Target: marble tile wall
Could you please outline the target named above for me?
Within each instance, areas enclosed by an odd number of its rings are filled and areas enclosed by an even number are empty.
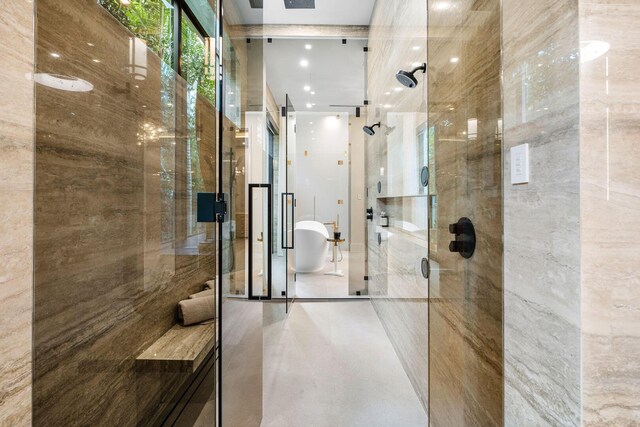
[[[0,94],[3,100],[0,104],[0,224],[0,325],[0,426],[29,426],[31,422],[31,413],[33,282],[33,123],[33,49],[34,43],[33,2],[24,0],[3,3],[0,12],[0,36],[3,41],[0,50],[4,65],[0,69]]]
[[[640,175],[638,171],[640,152],[637,142],[640,136],[640,78],[637,73],[640,54],[640,2],[629,0],[612,2],[599,0],[580,0],[579,5],[581,60],[580,73],[580,199],[582,358],[582,420],[584,426],[623,426],[640,425],[640,284],[637,267],[640,263],[640,223],[637,218],[640,207]],[[600,48],[604,42],[609,50]]]
[[[188,378],[186,374],[136,371],[134,359],[176,323],[176,302],[194,292],[215,275],[215,259],[210,240],[212,230],[200,227],[195,235],[185,228],[190,210],[188,181],[191,172],[202,177],[201,191],[215,191],[215,111],[206,99],[190,97],[196,104],[196,121],[189,126],[186,115],[187,91],[185,82],[150,51],[146,51],[146,78],[134,79],[130,74],[129,46],[131,34],[96,2],[39,0],[37,6],[36,72],[78,77],[93,85],[88,92],[74,92],[40,84],[36,85],[35,287],[34,344],[34,425],[143,425],[153,423],[170,404],[181,384]],[[199,151],[199,161],[188,167],[187,142],[200,141],[189,148]]]
[[[502,5],[502,35],[504,122],[504,378],[505,425],[556,425],[571,426],[580,424],[580,220],[579,110],[578,1],[537,1],[503,0]],[[509,149],[523,143],[529,143],[531,172],[529,184],[511,186]]]
[[[377,2],[371,20],[368,44],[368,99],[367,124],[382,121],[382,128],[376,130],[376,136],[365,136],[367,201],[366,206],[374,209],[374,222],[367,222],[367,246],[368,287],[371,301],[426,412],[428,407],[428,322],[427,281],[421,275],[420,260],[427,255],[426,209],[419,203],[413,203],[416,197],[426,201],[425,196],[413,183],[420,169],[405,167],[405,163],[416,163],[418,156],[418,130],[426,123],[426,87],[423,74],[417,75],[420,85],[414,90],[406,89],[397,82],[395,75],[400,69],[409,70],[426,61],[426,2],[422,0],[391,0]],[[390,228],[380,228],[380,215],[383,210],[392,218]]]

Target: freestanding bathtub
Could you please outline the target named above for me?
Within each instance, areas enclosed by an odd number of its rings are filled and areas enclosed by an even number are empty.
[[[295,228],[295,250],[296,272],[301,273],[310,273],[319,271],[323,269],[327,258],[329,233],[326,228],[322,223],[315,221],[301,221],[296,223]]]

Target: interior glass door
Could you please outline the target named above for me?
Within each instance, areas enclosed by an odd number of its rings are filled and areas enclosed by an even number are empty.
[[[296,144],[296,113],[293,104],[287,94],[285,111],[286,123],[286,186],[287,190],[283,198],[283,215],[284,221],[283,246],[286,251],[286,311],[289,312],[295,298],[296,288],[295,283],[296,279],[295,268],[295,207],[296,203],[295,194],[295,166]]]
[[[262,418],[262,366],[263,302],[251,298],[248,287],[248,252],[252,243],[248,239],[248,229],[250,225],[248,171],[251,146],[259,146],[264,135],[259,130],[262,116],[260,110],[263,96],[260,82],[255,83],[249,76],[253,70],[261,70],[263,66],[261,40],[253,40],[250,44],[245,36],[233,30],[245,24],[245,18],[262,22],[262,9],[252,9],[250,17],[237,12],[237,2],[224,0],[222,19],[222,65],[220,95],[221,100],[218,155],[219,192],[226,202],[225,221],[219,224],[219,265],[218,269],[220,326],[218,417],[221,426],[259,426]],[[256,204],[260,209],[268,209],[269,195],[265,188],[255,188]],[[268,228],[260,220],[258,224],[262,231],[262,240],[268,240]],[[260,293],[269,290],[259,286]]]

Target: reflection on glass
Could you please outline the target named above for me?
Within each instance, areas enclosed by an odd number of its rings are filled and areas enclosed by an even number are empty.
[[[129,37],[129,54],[128,69],[130,74],[137,80],[145,80],[147,76],[147,45],[145,41],[137,37]]]
[[[175,156],[176,148],[175,109],[173,105],[175,98],[175,76],[173,71],[166,63],[161,63],[161,120],[164,126],[159,129],[160,161],[160,169],[161,213],[161,243],[174,242],[176,237],[175,226],[175,218],[176,214],[175,203]],[[140,135],[145,135],[150,130],[142,125]]]
[[[204,191],[199,148],[200,144],[199,125],[198,118],[200,114],[200,109],[205,108],[207,103],[214,105],[216,84],[215,77],[208,72],[209,68],[205,64],[211,52],[206,49],[211,47],[207,40],[199,32],[184,12],[182,16],[181,39],[181,56],[180,61],[181,73],[187,83],[187,104],[186,108],[187,124],[187,141],[186,148],[188,181],[186,190],[188,202],[187,223],[189,237],[199,234],[204,229],[204,224],[198,224],[196,220],[196,193]]]

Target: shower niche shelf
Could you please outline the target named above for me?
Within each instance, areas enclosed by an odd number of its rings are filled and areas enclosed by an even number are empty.
[[[188,326],[175,325],[136,358],[136,369],[143,372],[170,372],[191,373],[195,372],[215,346],[216,323]]]

